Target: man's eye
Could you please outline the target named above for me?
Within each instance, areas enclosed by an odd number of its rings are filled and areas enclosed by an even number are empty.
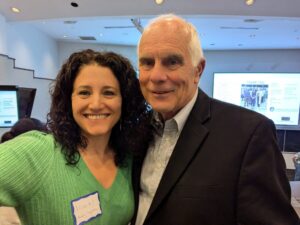
[[[178,60],[175,59],[171,59],[166,63],[170,65],[175,65],[179,63]]]
[[[163,63],[163,65],[171,69],[175,69],[182,65],[183,63],[183,61],[181,57],[175,56],[170,56],[172,57],[168,57],[164,59],[162,63]]]
[[[154,66],[154,62],[155,63],[153,59],[141,59],[140,62],[140,66],[146,69],[148,69]]]

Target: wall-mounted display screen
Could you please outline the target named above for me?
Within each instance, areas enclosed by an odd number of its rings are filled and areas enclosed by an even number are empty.
[[[17,86],[0,86],[0,127],[9,127],[13,126],[15,122],[17,122],[19,118],[18,109]]]
[[[299,115],[300,103],[300,73],[214,73],[213,97],[220,100],[244,107],[262,114],[273,120],[278,129],[300,129]]]

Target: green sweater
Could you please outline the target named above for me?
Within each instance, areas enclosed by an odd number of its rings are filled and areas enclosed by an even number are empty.
[[[68,166],[60,149],[60,145],[56,144],[52,135],[42,133],[36,131],[32,131],[24,134],[10,141],[0,144],[0,205],[14,206],[18,213],[21,221],[23,225],[69,225],[73,224],[102,225],[125,225],[129,223],[133,214],[134,208],[134,200],[131,182],[131,165],[125,168],[119,168],[114,182],[110,188],[106,189],[96,180],[87,167],[81,158],[76,167]],[[96,197],[100,202],[101,214],[99,209],[95,211],[95,204],[99,207],[99,202],[93,203],[86,203],[87,196],[92,196]],[[88,209],[89,204],[91,204],[94,211]],[[75,215],[75,207],[77,210],[79,206],[80,210]],[[80,206],[76,205],[80,202]]]

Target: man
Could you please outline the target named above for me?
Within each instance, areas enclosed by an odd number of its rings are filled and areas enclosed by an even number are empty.
[[[138,51],[140,78],[140,83],[143,94],[154,110],[155,124],[163,124],[163,130],[159,132],[159,126],[153,143],[148,150],[141,169],[139,205],[135,225],[289,225],[299,224],[299,220],[290,203],[290,187],[285,172],[285,163],[276,142],[276,134],[274,124],[267,118],[254,112],[209,98],[205,93],[198,88],[199,80],[205,66],[205,61],[196,29],[190,24],[181,18],[174,15],[164,15],[157,18],[145,28],[139,43]]]

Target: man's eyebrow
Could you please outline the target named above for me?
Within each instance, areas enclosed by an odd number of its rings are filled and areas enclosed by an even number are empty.
[[[168,54],[170,55],[166,55],[166,56],[162,58],[172,58],[179,59],[183,59],[183,56],[179,54]]]
[[[145,56],[140,56],[139,59],[145,59],[154,58],[152,56],[148,56],[144,55]]]
[[[163,60],[175,60],[179,62],[179,63],[183,63],[184,61],[184,57],[182,55],[178,54],[169,54],[171,55],[167,55],[163,57]]]
[[[153,57],[148,56],[144,56],[139,58],[139,62],[143,62],[151,60],[153,60]]]

